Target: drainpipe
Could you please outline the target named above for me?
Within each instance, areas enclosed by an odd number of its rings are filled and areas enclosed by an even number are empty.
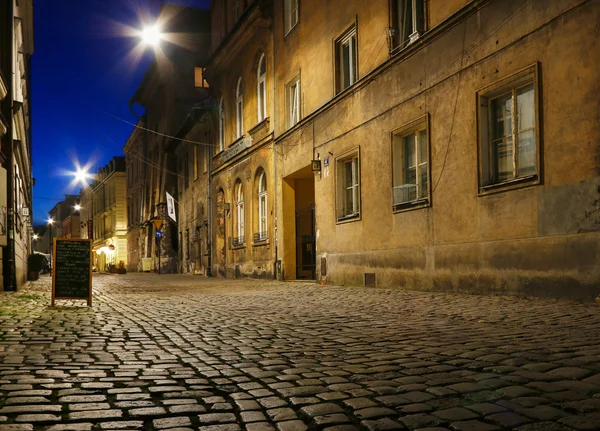
[[[276,79],[276,59],[275,38],[273,29],[272,27],[271,31],[273,59],[272,64],[272,80],[271,78],[273,93],[273,118],[272,147],[273,169],[274,206],[274,235],[275,245],[274,268],[274,279],[281,275],[278,271],[278,207],[277,174],[277,154],[275,142],[277,119]],[[273,23],[270,24],[273,28]],[[275,7],[273,2],[273,8]]]

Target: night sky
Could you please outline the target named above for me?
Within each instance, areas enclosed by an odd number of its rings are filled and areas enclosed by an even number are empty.
[[[129,111],[128,102],[135,92],[153,55],[152,49],[136,49],[140,40],[127,33],[140,28],[144,22],[153,23],[162,2],[197,7],[208,8],[210,0],[34,0],[34,12],[35,49],[32,59],[32,77],[31,98],[32,102],[33,174],[37,184],[33,187],[34,225],[44,224],[50,209],[68,193],[78,194],[81,186],[72,184],[73,176],[65,173],[76,170],[76,162],[83,166],[89,164],[91,172],[104,165],[115,155],[124,155],[121,151],[133,127],[110,116],[112,115],[131,122],[137,121]]]

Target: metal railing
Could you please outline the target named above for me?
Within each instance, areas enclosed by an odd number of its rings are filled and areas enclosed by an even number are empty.
[[[393,205],[398,205],[406,203],[425,198],[427,197],[427,189],[416,184],[406,184],[402,185],[393,187]]]
[[[240,237],[234,237],[232,241],[233,246],[240,246],[244,244],[244,237],[242,236]]]
[[[263,232],[258,232],[254,233],[253,238],[253,242],[255,243],[265,241],[267,240],[267,232],[265,231]]]

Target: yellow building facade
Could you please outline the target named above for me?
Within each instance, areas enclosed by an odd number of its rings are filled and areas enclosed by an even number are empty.
[[[100,272],[109,271],[113,266],[117,267],[122,263],[125,267],[127,263],[127,224],[125,157],[116,156],[105,166],[96,173],[95,178],[91,185],[92,193],[93,229],[93,248],[95,255],[94,269]]]
[[[219,0],[211,3],[212,43],[211,60],[207,67],[208,77],[216,107],[216,124],[213,139],[216,154],[212,159],[211,169],[212,217],[212,274],[230,277],[274,278],[276,272],[275,187],[275,165],[273,137],[274,92],[275,88],[272,33],[269,29],[272,24],[272,10],[269,2],[250,1],[232,5],[231,1]]]
[[[600,16],[599,3],[574,0],[543,2],[393,0],[388,2],[293,0],[275,3],[273,27],[275,76],[275,137],[278,247],[283,279],[312,278],[328,284],[391,286],[425,289],[566,296],[587,298],[600,292],[600,242],[598,146],[600,130],[596,107],[600,84],[595,71],[600,55],[596,26]]]

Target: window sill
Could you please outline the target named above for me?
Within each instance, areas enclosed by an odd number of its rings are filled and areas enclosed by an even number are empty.
[[[394,214],[397,213],[409,211],[419,209],[430,207],[430,203],[429,198],[424,198],[426,199],[421,199],[403,203],[393,205],[392,208]]]
[[[355,213],[357,214],[353,214],[342,217],[337,218],[337,224],[343,224],[358,221],[362,220],[361,219],[360,213]]]
[[[230,248],[233,250],[239,250],[244,249],[246,248],[246,244],[244,243],[245,244],[234,245]]]
[[[513,179],[490,185],[482,186],[479,187],[479,196],[482,196],[492,194],[499,193],[512,190],[536,185],[540,184],[540,180],[539,175],[536,174],[524,177],[520,177]]]
[[[268,246],[270,245],[268,238],[262,240],[253,242],[252,247],[255,248],[259,247]]]
[[[299,19],[290,29],[286,31],[284,29],[284,40],[298,27],[299,21]]]

